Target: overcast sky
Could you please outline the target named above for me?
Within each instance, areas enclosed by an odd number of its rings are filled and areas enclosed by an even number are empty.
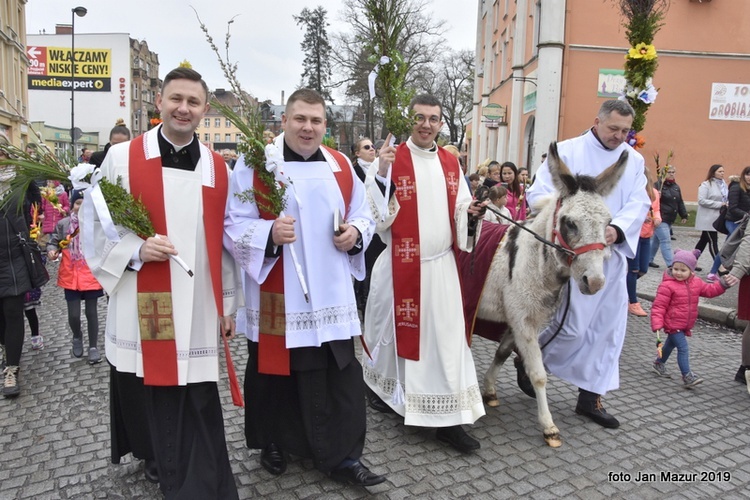
[[[300,46],[303,34],[292,18],[305,7],[313,9],[320,5],[328,10],[329,34],[347,29],[340,23],[342,0],[67,0],[29,0],[26,7],[27,30],[28,34],[54,33],[56,24],[71,24],[71,8],[82,6],[89,10],[84,18],[76,17],[75,25],[76,33],[127,33],[133,38],[147,41],[149,48],[159,55],[161,77],[185,59],[189,60],[195,69],[201,73],[211,89],[229,87],[206,41],[190,4],[196,9],[219,46],[223,49],[227,20],[238,14],[231,30],[230,57],[239,63],[239,76],[243,87],[261,100],[269,99],[279,104],[281,89],[288,96],[300,82],[303,55]],[[457,50],[475,48],[477,0],[426,0],[434,19],[445,26],[448,46]]]

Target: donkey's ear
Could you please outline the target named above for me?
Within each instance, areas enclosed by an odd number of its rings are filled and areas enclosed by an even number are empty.
[[[556,141],[550,144],[547,160],[548,165],[553,184],[563,198],[577,191],[577,181],[568,168],[559,156]]]
[[[625,171],[628,158],[628,151],[623,151],[617,161],[596,177],[596,190],[601,196],[605,197],[612,191],[619,181]]]

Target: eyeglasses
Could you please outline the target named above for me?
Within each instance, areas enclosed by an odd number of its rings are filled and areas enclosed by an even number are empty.
[[[374,149],[374,146],[370,144],[365,144],[367,145],[362,145],[361,148],[367,150]]]
[[[423,124],[427,119],[431,125],[436,125],[440,123],[440,117],[435,115],[430,116],[429,118],[421,114],[417,114],[414,118],[415,118],[415,122],[418,124]]]

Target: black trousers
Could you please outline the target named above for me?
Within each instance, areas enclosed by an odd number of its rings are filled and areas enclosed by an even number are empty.
[[[248,341],[249,358],[244,383],[246,405],[245,420],[245,431],[248,448],[261,449],[274,442],[291,454],[312,459],[316,468],[326,474],[347,459],[358,460],[362,455],[366,431],[366,411],[362,370],[361,366],[354,356],[341,368],[329,345],[324,345],[311,351],[310,355],[318,358],[324,353],[329,361],[322,367],[295,371],[295,361],[302,363],[298,356],[292,357],[292,371],[290,376],[267,375],[258,373],[258,344]],[[353,342],[340,343],[353,350]],[[318,366],[318,363],[309,363],[308,366]]]
[[[7,366],[19,366],[23,346],[24,334],[24,303],[25,293],[17,296],[12,296],[0,298],[0,343],[6,347]]]

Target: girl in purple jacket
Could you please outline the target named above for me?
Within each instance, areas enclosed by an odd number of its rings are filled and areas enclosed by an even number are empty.
[[[678,348],[677,360],[685,387],[692,388],[704,381],[690,370],[688,341],[686,337],[691,336],[691,330],[697,320],[699,297],[711,298],[723,294],[728,286],[723,278],[713,283],[706,283],[694,273],[700,251],[675,250],[671,272],[665,272],[662,282],[658,288],[651,312],[651,327],[654,332],[662,330],[668,335],[662,349],[662,355],[653,362],[653,370],[662,377],[672,378],[666,369],[665,364],[673,349]]]

